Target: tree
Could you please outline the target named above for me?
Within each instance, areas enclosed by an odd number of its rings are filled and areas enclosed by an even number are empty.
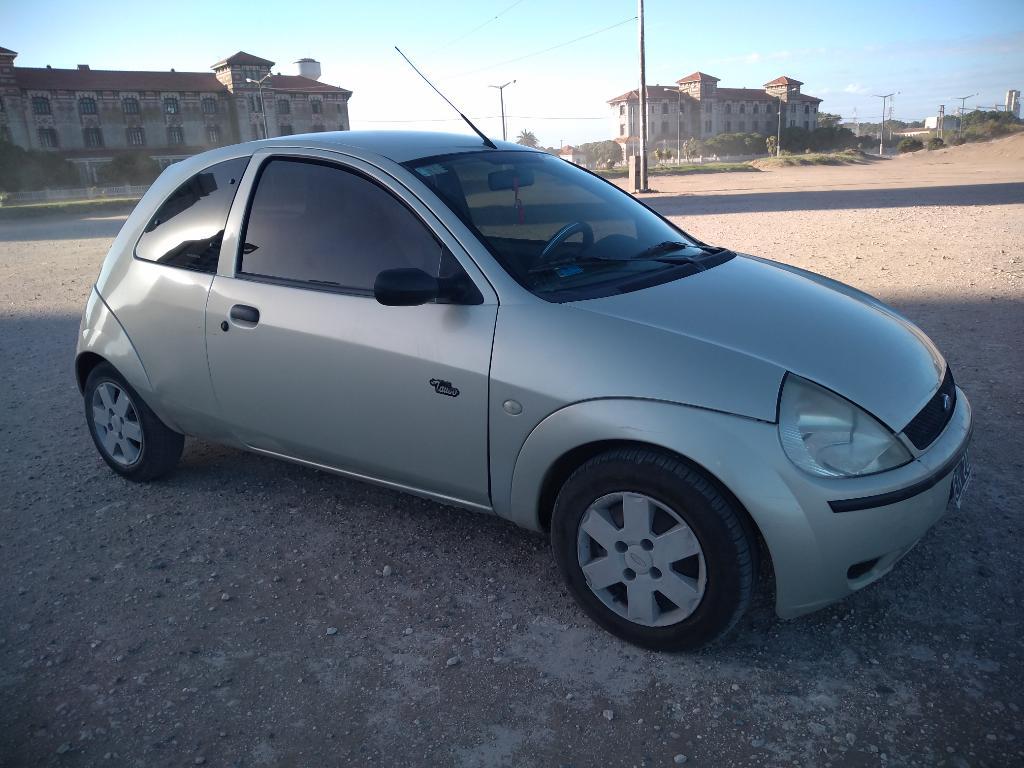
[[[689,162],[697,153],[697,142],[695,138],[691,136],[684,141],[681,146],[681,152],[686,161]]]
[[[936,137],[931,137],[928,141],[926,146],[928,150],[935,150],[943,148],[945,144],[942,138]]]
[[[535,134],[531,131],[524,129],[520,133],[516,140],[516,143],[525,146],[533,148],[539,148],[539,142]]]
[[[771,156],[775,156],[778,148],[777,136],[771,135],[766,138],[765,142],[768,153]]]
[[[138,185],[151,183],[159,174],[161,169],[158,163],[145,153],[136,152],[116,156],[112,161],[99,169],[99,176],[101,181],[108,184],[127,184]]]
[[[908,153],[918,151],[924,148],[923,142],[917,138],[907,137],[900,141],[897,147],[898,153]]]
[[[0,142],[0,181],[4,191],[9,192],[80,186],[79,176],[75,166],[54,152],[28,151],[9,142]]]
[[[829,128],[838,126],[842,118],[840,115],[824,112],[819,112],[817,118],[819,127]]]
[[[577,148],[584,158],[587,164],[599,167],[610,167],[609,163],[615,164],[622,161],[623,154],[620,145],[611,140],[580,144]]]

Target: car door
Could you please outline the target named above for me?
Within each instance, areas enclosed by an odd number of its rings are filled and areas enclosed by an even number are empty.
[[[310,156],[263,152],[255,156],[238,199],[249,191],[245,216],[234,209],[236,260],[223,259],[208,298],[206,331],[211,378],[223,418],[240,443],[262,452],[294,458],[488,509],[487,406],[490,355],[497,310],[496,296],[464,253],[462,264],[451,252],[460,247],[425,205],[383,172],[360,161],[326,153]],[[435,275],[459,275],[474,282],[483,298],[477,304],[431,303],[409,307],[383,306],[374,299],[372,286],[380,270],[415,266]]]

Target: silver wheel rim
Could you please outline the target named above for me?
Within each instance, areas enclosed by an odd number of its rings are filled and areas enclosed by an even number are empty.
[[[582,518],[578,533],[578,560],[588,586],[607,608],[633,623],[645,626],[667,626],[684,620],[696,610],[705,594],[706,570],[703,551],[693,531],[675,511],[655,499],[637,492],[617,492],[603,496],[592,503]]]
[[[117,463],[127,467],[137,462],[141,455],[143,446],[143,432],[137,411],[127,392],[115,383],[107,381],[102,383],[96,388],[92,400],[94,434],[108,456]]]

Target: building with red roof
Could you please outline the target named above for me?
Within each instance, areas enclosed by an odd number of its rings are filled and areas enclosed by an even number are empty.
[[[761,88],[719,88],[719,78],[697,71],[677,80],[674,86],[647,85],[648,118],[647,123],[649,149],[663,149],[676,151],[681,143],[691,137],[702,139],[724,133],[760,133],[771,136],[781,127],[815,128],[821,99],[801,93],[802,82],[784,75],[768,82]],[[624,158],[639,152],[639,89],[634,89],[607,101],[614,111],[615,140],[623,147]]]
[[[299,59],[297,75],[272,72],[275,62],[241,51],[214,64],[208,72],[95,70],[83,63],[72,69],[15,66],[16,52],[0,46],[0,139],[28,149],[56,152],[77,164],[84,184],[96,183],[98,168],[124,152],[143,152],[164,165],[212,147],[264,137],[264,121],[270,136],[349,129],[348,102],[353,92],[320,81],[320,64],[312,59]],[[262,81],[262,99],[255,81]]]

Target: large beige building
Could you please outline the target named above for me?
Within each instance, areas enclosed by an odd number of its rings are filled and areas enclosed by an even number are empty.
[[[353,92],[319,81],[320,65],[313,59],[298,60],[298,74],[272,73],[273,62],[241,51],[212,65],[212,72],[116,71],[94,70],[84,63],[73,69],[15,67],[16,52],[0,47],[0,141],[12,142],[27,149],[59,153],[78,166],[84,183],[95,183],[97,168],[119,153],[141,150],[164,165],[215,146],[264,137],[264,121],[270,136],[349,129],[348,101]],[[262,97],[254,81],[262,81]]]
[[[723,133],[762,133],[767,135],[777,132],[780,107],[782,111],[782,127],[801,127],[809,130],[817,127],[817,115],[821,99],[801,93],[802,82],[783,76],[770,81],[761,89],[718,87],[719,78],[698,71],[678,80],[675,86],[652,85],[647,87],[648,118],[648,145],[651,150],[660,147],[675,149],[676,142],[692,137],[704,139]],[[639,109],[639,89],[634,89],[608,101],[613,109],[614,140],[623,147],[624,157],[639,153],[640,118]]]

